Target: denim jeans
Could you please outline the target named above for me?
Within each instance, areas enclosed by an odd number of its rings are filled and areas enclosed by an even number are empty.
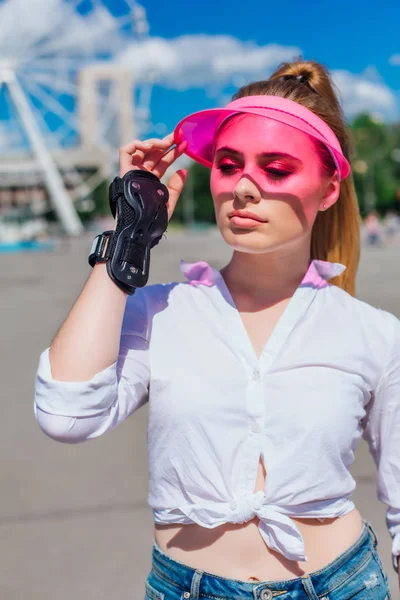
[[[145,600],[198,600],[204,598],[210,600],[271,600],[279,597],[279,600],[383,600],[390,599],[388,580],[377,551],[377,537],[369,523],[364,520],[362,534],[354,544],[325,567],[306,576],[284,581],[247,582],[221,577],[192,568],[170,558],[153,542],[152,568],[145,584]]]

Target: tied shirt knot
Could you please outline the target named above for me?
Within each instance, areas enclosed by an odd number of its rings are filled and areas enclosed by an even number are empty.
[[[308,561],[305,554],[304,541],[296,525],[290,517],[282,513],[275,507],[265,504],[265,495],[263,491],[258,491],[244,496],[235,501],[230,504],[231,514],[230,522],[237,524],[243,524],[251,520],[256,516],[260,519],[259,530],[267,546],[273,550],[282,554],[288,559],[296,561]]]

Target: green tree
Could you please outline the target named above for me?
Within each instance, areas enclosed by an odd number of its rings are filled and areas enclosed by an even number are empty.
[[[107,180],[103,180],[92,192],[92,197],[94,204],[94,208],[93,215],[98,216],[109,216],[111,213],[109,202],[109,183]]]
[[[379,121],[369,114],[361,114],[352,122],[352,131],[354,142],[354,156],[352,162],[354,180],[361,211],[364,216],[370,209],[375,208],[383,214],[396,203],[396,193],[399,183],[399,166],[394,159],[394,150],[397,142],[393,134],[394,126]]]
[[[198,223],[204,223],[215,224],[215,214],[213,202],[210,190],[210,169],[207,168],[197,163],[193,162],[188,169],[188,174],[184,189],[173,216],[171,222],[185,223],[185,209],[184,204],[188,202],[193,202],[193,213],[194,220]]]

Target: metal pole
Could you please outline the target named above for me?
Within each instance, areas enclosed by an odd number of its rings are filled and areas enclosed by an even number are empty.
[[[35,120],[31,106],[18,81],[13,71],[9,68],[6,72],[0,73],[0,80],[8,87],[12,99],[19,114],[23,126],[36,158],[42,169],[46,185],[48,189],[52,203],[65,230],[69,235],[78,235],[83,231],[83,227],[73,205],[72,201],[64,186],[64,182],[50,153],[46,147],[43,137]]]

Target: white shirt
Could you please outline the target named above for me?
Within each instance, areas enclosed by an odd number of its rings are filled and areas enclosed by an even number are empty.
[[[41,354],[36,381],[35,414],[41,428],[52,438],[71,443],[92,439],[111,429],[149,400],[148,446],[149,462],[149,501],[156,523],[196,523],[209,529],[225,523],[242,523],[258,516],[259,532],[268,546],[292,560],[306,560],[302,536],[291,517],[319,518],[343,516],[355,508],[350,496],[356,485],[349,471],[359,439],[364,433],[378,467],[378,497],[388,505],[387,524],[393,539],[393,556],[400,554],[400,320],[351,296],[327,280],[345,270],[343,265],[314,260],[258,359],[228,289],[219,271],[204,262],[189,264],[182,261],[181,268],[188,281],[147,286],[128,299],[118,361],[86,382],[63,382],[52,379],[48,349]],[[263,459],[267,474],[264,491],[254,493],[259,458]]]

